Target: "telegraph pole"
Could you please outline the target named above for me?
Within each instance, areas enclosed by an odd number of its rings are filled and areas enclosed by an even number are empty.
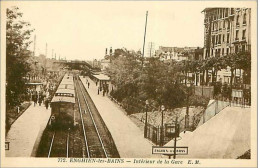
[[[34,35],[34,47],[33,56],[35,56],[36,44],[36,35]]]
[[[176,159],[176,147],[177,139],[176,139],[178,135],[179,130],[177,122],[178,121],[178,117],[176,117],[175,124],[175,131],[174,144],[174,153],[173,158]]]
[[[146,33],[147,21],[148,15],[148,11],[146,11],[146,15],[145,28],[144,36],[143,49],[143,53],[142,66],[143,67],[144,51],[145,45]]]

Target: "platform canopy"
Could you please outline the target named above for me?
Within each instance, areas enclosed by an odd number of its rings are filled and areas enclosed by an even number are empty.
[[[96,79],[104,81],[109,81],[110,79],[110,77],[106,75],[102,74],[97,74],[99,75],[93,75]]]

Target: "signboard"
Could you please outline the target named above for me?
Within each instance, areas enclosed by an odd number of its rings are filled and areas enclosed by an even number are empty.
[[[178,123],[176,128],[175,129],[175,124],[165,124],[165,133],[166,137],[168,137],[172,138],[176,136],[178,137],[179,135],[179,125]]]
[[[243,96],[243,90],[232,89],[232,97],[242,98]]]
[[[152,154],[157,154],[170,155],[174,155],[174,147],[161,147],[153,146],[152,149]],[[188,155],[188,147],[176,147],[176,155]]]

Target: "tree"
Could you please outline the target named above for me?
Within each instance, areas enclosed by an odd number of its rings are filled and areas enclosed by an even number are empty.
[[[6,36],[6,101],[7,109],[20,104],[23,101],[22,96],[26,92],[25,85],[25,78],[26,74],[30,71],[30,66],[27,61],[31,53],[28,49],[31,42],[30,40],[30,36],[33,30],[30,29],[30,25],[28,22],[22,21],[22,13],[20,12],[18,7],[7,8]]]

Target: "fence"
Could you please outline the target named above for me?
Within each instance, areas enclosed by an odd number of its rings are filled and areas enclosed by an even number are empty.
[[[195,86],[194,93],[195,95],[200,96],[204,96],[208,98],[213,98],[214,91],[214,87],[212,86]]]
[[[147,124],[147,139],[151,140],[155,145],[161,145],[162,142],[163,144],[164,145],[170,141],[173,137],[168,136],[166,131],[168,128],[168,126],[166,126],[171,124],[164,124],[163,128],[162,126],[154,126],[148,123]],[[180,132],[184,131],[185,130],[184,125],[185,124],[180,124],[181,128],[180,126]],[[178,123],[185,122],[185,119],[181,119],[183,120],[178,121]],[[160,140],[163,139],[162,141]]]
[[[198,127],[206,122],[217,114],[221,111],[228,106],[230,106],[230,102],[223,101],[217,100],[213,100],[207,107],[207,108],[204,112],[199,123],[197,127]]]

